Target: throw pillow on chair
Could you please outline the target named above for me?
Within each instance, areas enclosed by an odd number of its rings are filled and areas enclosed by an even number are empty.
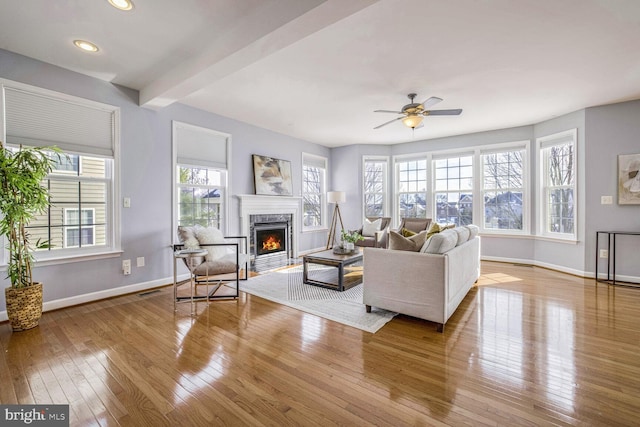
[[[383,219],[379,218],[372,222],[367,219],[366,218],[363,224],[362,232],[362,236],[367,237],[375,237],[376,233],[377,232],[381,230],[382,222],[382,220]]]

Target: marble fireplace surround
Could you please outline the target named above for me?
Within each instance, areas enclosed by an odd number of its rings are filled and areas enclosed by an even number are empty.
[[[246,236],[249,243],[250,239],[250,215],[275,214],[292,214],[292,219],[291,223],[293,240],[291,249],[294,258],[298,258],[298,240],[297,236],[301,229],[300,216],[302,197],[276,196],[271,196],[253,195],[248,194],[235,196],[239,199],[239,208],[241,235]]]

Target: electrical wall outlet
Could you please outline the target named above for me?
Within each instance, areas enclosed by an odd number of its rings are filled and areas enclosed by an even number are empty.
[[[124,199],[123,197],[123,207],[126,208],[130,208],[131,206],[131,199],[129,197],[125,197]]]
[[[145,258],[143,257],[137,257],[137,267],[144,267],[145,265]]]
[[[127,259],[122,261],[122,266],[123,274],[126,275],[130,275],[131,273],[131,260]]]
[[[608,258],[608,250],[606,249],[600,249],[599,254],[600,258]]]

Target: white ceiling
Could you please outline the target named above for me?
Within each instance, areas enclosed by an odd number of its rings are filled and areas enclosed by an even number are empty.
[[[351,144],[389,144],[531,124],[587,107],[640,98],[640,1],[636,0],[379,0],[134,0],[135,8],[129,13],[112,8],[106,0],[33,0],[0,2],[0,48],[139,90],[141,104],[152,109],[178,102],[329,147]],[[397,122],[375,131],[373,127],[394,118],[394,114],[374,113],[375,109],[397,110],[409,102],[405,94],[416,91],[420,102],[433,95],[444,99],[435,109],[463,108],[462,116],[426,117],[424,127],[414,132]],[[83,53],[71,44],[74,39],[90,40],[101,48],[97,54]]]

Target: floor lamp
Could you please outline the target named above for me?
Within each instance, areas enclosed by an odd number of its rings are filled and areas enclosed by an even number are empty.
[[[344,229],[343,221],[341,215],[339,208],[339,203],[344,203],[346,200],[346,193],[343,191],[331,191],[327,193],[327,203],[335,203],[335,206],[332,219],[331,225],[329,229],[329,233],[326,248],[327,249],[333,248],[333,244],[336,237],[336,232],[337,222],[339,219],[341,230]]]

